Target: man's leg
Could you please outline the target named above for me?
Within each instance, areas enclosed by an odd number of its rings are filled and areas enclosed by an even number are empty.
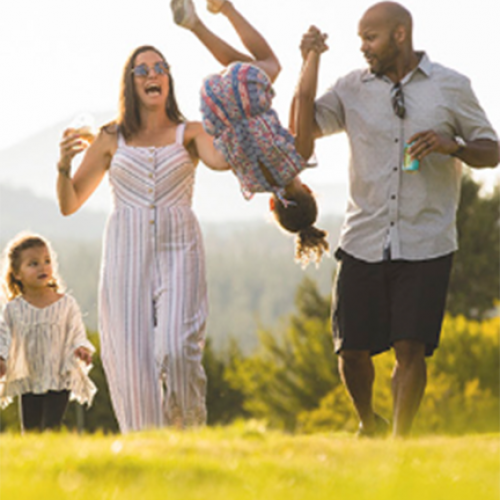
[[[369,351],[344,350],[340,352],[339,361],[339,369],[342,380],[349,393],[359,417],[363,429],[368,434],[373,434],[376,430],[375,414],[373,410],[372,401],[373,384],[375,377],[375,373],[373,363]]]
[[[394,347],[396,356],[396,363],[392,379],[392,387],[394,404],[393,421],[393,433],[395,437],[404,437],[409,435],[414,418],[417,412],[424,393],[427,379],[425,356],[425,344],[417,341],[409,340],[401,340],[394,343]]]

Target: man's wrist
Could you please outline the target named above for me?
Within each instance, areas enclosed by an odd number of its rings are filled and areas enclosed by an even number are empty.
[[[456,147],[455,151],[451,153],[451,156],[456,157],[460,155],[466,149],[467,145],[466,141],[461,137],[456,135],[453,139],[457,147]]]

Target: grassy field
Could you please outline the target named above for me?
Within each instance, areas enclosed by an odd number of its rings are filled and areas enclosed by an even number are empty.
[[[313,500],[463,500],[500,500],[500,471],[499,436],[435,437],[403,441],[385,440],[360,440],[344,434],[293,436],[264,430],[256,424],[248,423],[240,426],[183,432],[165,431],[132,434],[127,436],[79,435],[69,433],[34,435],[3,434],[0,438],[0,498],[49,500],[68,499],[145,500],[149,499],[184,500]]]

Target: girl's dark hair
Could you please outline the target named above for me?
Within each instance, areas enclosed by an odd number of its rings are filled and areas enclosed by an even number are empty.
[[[5,249],[2,257],[3,263],[2,284],[3,292],[9,301],[20,295],[24,292],[22,283],[15,277],[19,270],[21,263],[22,252],[31,248],[44,247],[48,249],[51,259],[53,271],[53,280],[47,285],[56,291],[60,291],[63,286],[60,278],[57,273],[57,261],[56,256],[48,241],[38,235],[27,233],[21,233],[8,243]]]
[[[126,62],[123,71],[121,83],[120,94],[118,117],[115,124],[126,139],[130,137],[139,131],[141,125],[140,121],[139,102],[135,87],[134,77],[132,71],[135,65],[135,61],[138,55],[145,52],[152,51],[158,54],[164,62],[168,64],[162,53],[154,47],[149,45],[145,45],[139,47],[132,52]],[[176,100],[173,79],[169,70],[168,74],[169,86],[169,94],[166,102],[165,111],[169,119],[176,123],[180,123],[186,120],[180,111]],[[105,129],[111,132],[113,124],[108,124]]]
[[[326,231],[314,227],[317,217],[318,212],[317,205],[314,195],[304,188],[293,195],[287,195],[285,203],[281,202],[275,194],[273,212],[279,225],[288,231],[293,233],[297,233],[295,241],[295,261],[301,264],[304,269],[312,260],[318,266],[322,256],[329,250],[329,245],[326,239],[327,235]]]

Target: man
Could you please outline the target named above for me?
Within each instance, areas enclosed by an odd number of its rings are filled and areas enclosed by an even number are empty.
[[[412,43],[412,17],[405,8],[395,2],[381,2],[368,9],[358,24],[362,50],[370,69],[355,71],[342,78],[321,97],[295,101],[294,115],[296,120],[311,118],[310,153],[315,138],[343,131],[347,133],[351,150],[349,173],[349,202],[336,257],[340,261],[334,289],[333,331],[340,372],[360,419],[359,435],[374,436],[388,432],[388,422],[374,412],[372,404],[372,390],[375,374],[371,356],[393,347],[396,359],[392,382],[393,402],[393,436],[408,436],[426,386],[426,356],[430,356],[438,345],[453,254],[457,247],[455,222],[460,189],[461,161],[473,167],[496,166],[499,162],[499,141],[477,100],[466,77],[431,61],[425,53],[414,51]],[[304,56],[312,50],[318,55],[313,61],[318,68],[319,54],[326,48],[324,36],[314,26],[303,37],[301,48]],[[420,163],[416,174],[402,171],[405,144],[409,144],[409,155]]]

